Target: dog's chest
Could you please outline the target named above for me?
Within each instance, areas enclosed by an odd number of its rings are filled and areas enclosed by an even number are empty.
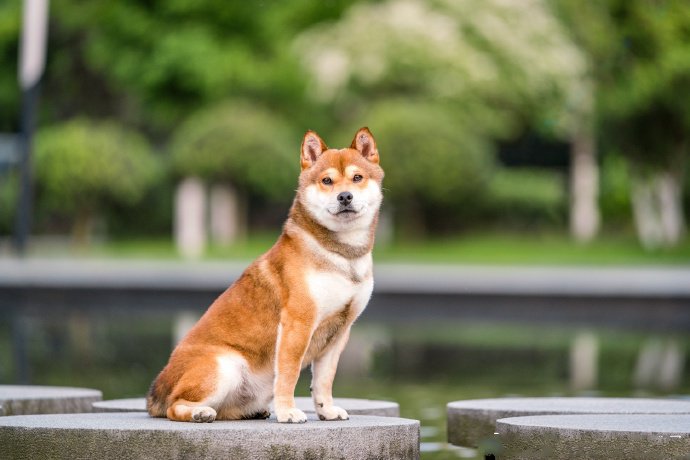
[[[310,270],[305,273],[305,280],[311,297],[316,307],[319,321],[341,311],[348,306],[356,317],[365,307],[373,289],[373,280],[371,268],[371,257],[365,257],[331,270]]]

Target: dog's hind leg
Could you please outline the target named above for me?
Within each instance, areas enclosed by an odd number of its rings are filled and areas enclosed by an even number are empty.
[[[208,406],[198,405],[182,400],[178,400],[169,408],[166,415],[171,420],[177,421],[198,422],[213,422],[217,415],[216,410]]]
[[[188,368],[178,382],[170,399],[171,403],[166,414],[169,419],[177,421],[198,422],[211,422],[218,418],[218,413],[222,411],[223,419],[237,419],[242,418],[241,410],[233,410],[233,404],[235,397],[243,382],[247,366],[245,360],[239,354],[233,353],[214,355],[208,359],[196,362],[194,368]]]

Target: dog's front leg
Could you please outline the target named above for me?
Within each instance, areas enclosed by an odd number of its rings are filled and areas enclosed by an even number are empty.
[[[300,373],[302,361],[312,335],[311,325],[303,319],[294,319],[284,314],[284,320],[281,321],[276,350],[275,379],[274,386],[274,404],[278,422],[285,423],[303,423],[307,421],[306,414],[295,406],[294,391]]]
[[[349,338],[350,329],[349,324],[344,332],[335,338],[333,344],[319,357],[312,362],[312,379],[311,390],[316,412],[321,420],[346,420],[349,418],[348,414],[344,409],[333,405],[332,389],[339,358]]]

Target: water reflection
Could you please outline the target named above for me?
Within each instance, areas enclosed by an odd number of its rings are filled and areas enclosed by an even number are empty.
[[[547,396],[580,394],[637,395],[689,394],[690,390],[687,353],[690,343],[688,337],[617,330],[593,330],[487,323],[455,323],[447,321],[422,325],[379,325],[364,322],[356,325],[336,378],[335,391],[336,396],[394,400],[400,403],[402,416],[422,420],[422,458],[471,458],[474,452],[446,445],[445,404],[454,400],[515,395]],[[131,315],[73,312],[67,315],[30,315],[13,322],[7,316],[0,317],[0,383],[14,383],[21,366],[18,360],[24,359],[31,383],[90,387],[102,390],[106,399],[142,396],[156,373],[166,362],[180,324],[166,314]],[[298,385],[297,395],[308,396],[309,372],[305,371]],[[24,337],[13,330],[19,323],[24,330]]]

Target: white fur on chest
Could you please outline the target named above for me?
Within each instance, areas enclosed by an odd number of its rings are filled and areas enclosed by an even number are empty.
[[[340,272],[311,270],[306,272],[306,281],[310,295],[315,304],[319,321],[342,310],[349,305],[356,317],[362,312],[369,300],[373,289],[373,279],[370,268],[359,273],[353,273],[354,276],[346,276]]]
[[[363,311],[367,304],[373,290],[373,261],[371,252],[357,259],[348,259],[321,246],[313,236],[299,227],[293,227],[292,232],[300,237],[314,258],[333,267],[328,269],[319,269],[315,267],[305,271],[305,281],[311,297],[317,308],[317,323],[329,316],[340,311],[349,305],[356,317]],[[361,235],[356,231],[352,233],[357,237]]]

